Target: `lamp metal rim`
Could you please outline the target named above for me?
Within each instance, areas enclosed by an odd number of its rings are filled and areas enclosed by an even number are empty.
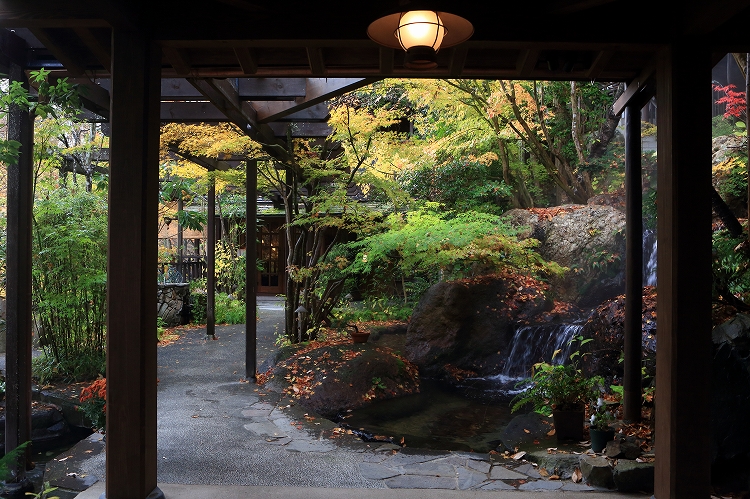
[[[441,49],[457,45],[467,40],[473,35],[474,31],[473,25],[467,20],[460,16],[440,11],[436,11],[441,20],[446,32],[440,46]],[[368,27],[367,34],[372,40],[381,45],[391,48],[402,49],[400,42],[394,33],[398,28],[398,23],[403,12],[398,12],[380,18],[372,22]]]

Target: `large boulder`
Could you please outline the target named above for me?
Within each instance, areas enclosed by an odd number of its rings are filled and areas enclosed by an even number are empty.
[[[349,339],[324,343],[312,343],[306,346],[290,348],[284,355],[290,355],[277,363],[272,372],[272,386],[278,388],[299,400],[304,407],[325,417],[332,418],[347,410],[360,408],[379,400],[383,400],[419,392],[418,369],[407,360],[388,347],[372,345],[368,343],[352,343]]]
[[[540,241],[538,251],[543,258],[569,268],[565,275],[551,280],[552,289],[561,300],[573,302],[581,306],[593,306],[624,292],[625,215],[615,207],[598,205],[564,205],[559,207],[524,210],[520,209],[511,210],[504,215],[512,226],[528,228],[520,234],[521,238],[531,237]]]
[[[613,299],[606,301],[591,314],[580,333],[585,339],[592,340],[584,347],[589,354],[583,357],[581,367],[587,375],[601,375],[610,380],[622,380],[623,372],[623,365],[620,361],[624,345],[625,295],[621,295]],[[641,318],[641,334],[642,356],[646,370],[646,374],[652,381],[655,377],[656,333],[656,287],[647,286],[643,288],[643,300]]]
[[[497,372],[507,358],[513,334],[518,324],[528,323],[539,314],[552,309],[553,303],[545,295],[546,285],[528,276],[506,273],[435,284],[426,292],[413,312],[407,332],[406,345],[406,357],[418,366],[424,376],[441,376],[446,373],[446,368],[472,371],[478,374],[487,374]]]
[[[733,135],[715,137],[712,141],[712,183],[732,211],[736,216],[744,218],[747,214],[747,197],[743,181],[737,177],[737,172],[741,170],[738,163],[732,164],[728,160],[747,149],[746,138]]]

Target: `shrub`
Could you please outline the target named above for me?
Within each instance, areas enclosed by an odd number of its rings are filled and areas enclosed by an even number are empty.
[[[98,195],[84,192],[76,193],[61,189],[38,201],[35,208],[32,277],[34,313],[40,344],[48,361],[60,376],[75,379],[95,378],[105,357],[107,233],[107,202]],[[86,367],[93,367],[88,373]]]

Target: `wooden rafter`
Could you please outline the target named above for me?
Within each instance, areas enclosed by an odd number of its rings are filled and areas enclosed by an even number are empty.
[[[100,40],[95,37],[90,28],[86,27],[74,27],[74,31],[105,69],[109,69],[111,65],[111,56],[109,48],[101,43]]]
[[[169,62],[179,76],[186,76],[191,74],[191,63],[186,51],[182,49],[170,46],[163,46],[162,49]]]
[[[627,105],[633,101],[643,99],[650,98],[655,92],[655,87],[650,84],[656,73],[656,64],[654,59],[651,64],[647,65],[638,77],[629,83],[626,89],[613,105],[613,112],[618,116],[623,113]]]
[[[611,50],[601,50],[603,51],[598,51],[588,70],[586,74],[587,78],[592,79],[596,79],[606,66],[615,53]]]
[[[48,29],[42,28],[32,28],[31,30],[34,35],[65,67],[71,75],[79,76],[84,73],[86,68],[84,63],[77,54],[65,47],[53,38]]]
[[[317,76],[321,76],[326,74],[326,68],[325,61],[323,53],[323,49],[319,47],[307,47],[306,49],[309,62],[312,74]]]
[[[531,75],[535,68],[541,51],[535,48],[522,50],[516,63],[516,68],[519,78],[526,78]]]
[[[449,70],[451,77],[456,77],[460,76],[463,71],[467,59],[469,48],[465,43],[456,47],[452,48]]]
[[[238,62],[244,74],[248,75],[252,75],[256,73],[258,69],[258,65],[257,58],[253,50],[247,47],[234,47],[234,52]]]

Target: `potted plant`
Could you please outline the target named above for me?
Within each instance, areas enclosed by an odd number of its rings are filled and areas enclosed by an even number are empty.
[[[615,432],[611,425],[615,418],[607,403],[599,396],[595,403],[590,404],[590,423],[589,430],[592,450],[595,452],[601,452],[606,446],[607,442],[613,439]]]
[[[346,326],[354,329],[349,333],[354,343],[366,343],[371,333],[364,331],[366,332],[360,332],[356,324],[346,324]]]
[[[512,401],[512,413],[525,406],[531,405],[534,411],[547,415],[552,414],[554,420],[556,435],[559,440],[583,440],[585,406],[598,386],[604,381],[599,377],[585,377],[575,362],[567,364],[552,364],[543,362],[534,365],[532,377],[521,383],[530,385],[525,391],[517,395]]]

